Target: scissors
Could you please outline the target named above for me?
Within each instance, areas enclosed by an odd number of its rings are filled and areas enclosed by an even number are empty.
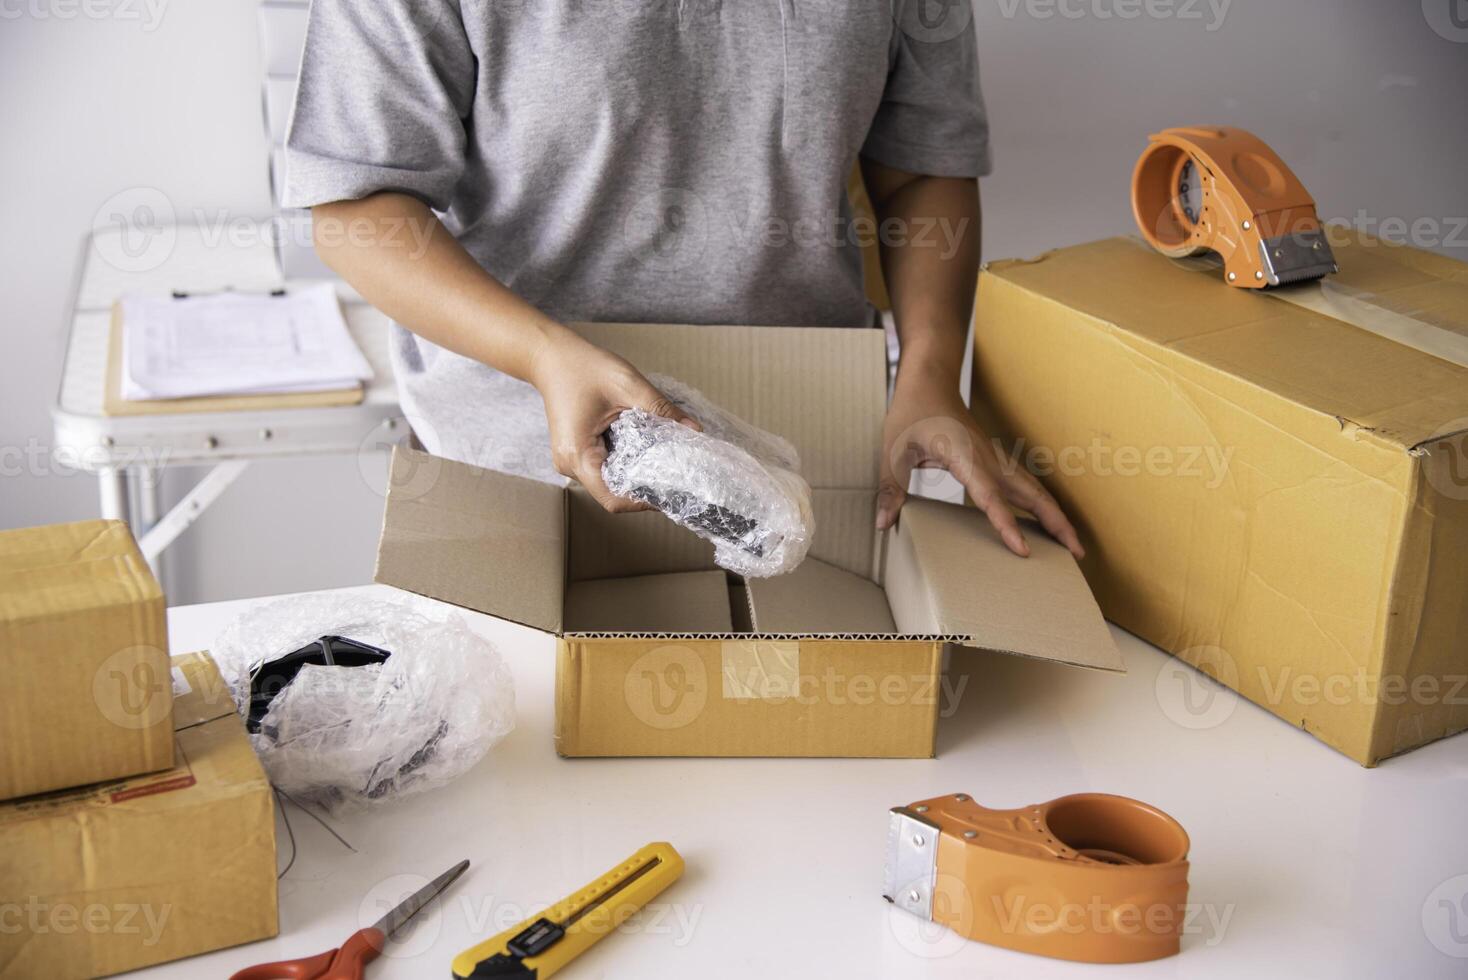
[[[387,940],[410,919],[466,870],[471,862],[463,860],[421,888],[391,910],[373,925],[355,932],[340,947],[309,957],[254,965],[234,973],[230,980],[363,980],[365,966],[379,956]]]

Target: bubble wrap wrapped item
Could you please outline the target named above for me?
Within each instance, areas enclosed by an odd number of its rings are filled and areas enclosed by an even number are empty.
[[[494,645],[470,630],[459,616],[432,620],[406,604],[350,595],[310,594],[275,601],[242,614],[217,637],[212,653],[239,709],[248,715],[252,671],[324,636],[340,636],[390,652],[384,663],[353,667],[307,665],[275,695],[252,742],[274,786],[295,798],[312,800],[327,807],[371,805],[441,786],[470,769],[514,727],[513,680]]]
[[[768,577],[792,572],[804,559],[814,533],[810,486],[799,476],[799,455],[787,440],[759,429],[718,407],[699,392],[669,377],[652,375],[649,381],[704,427],[702,432],[638,409],[622,412],[607,432],[611,449],[601,472],[611,493],[650,504],[675,522],[715,544],[715,561],[723,568],[748,577]]]

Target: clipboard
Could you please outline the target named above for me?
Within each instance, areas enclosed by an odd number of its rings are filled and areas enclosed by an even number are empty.
[[[229,395],[167,399],[126,400],[121,397],[122,361],[122,309],[120,303],[114,303],[110,320],[103,406],[103,414],[107,416],[129,416],[208,413],[350,406],[360,404],[366,395],[362,384],[356,384],[342,389],[307,392]]]

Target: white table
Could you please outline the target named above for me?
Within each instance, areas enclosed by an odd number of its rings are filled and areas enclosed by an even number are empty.
[[[220,228],[201,225],[136,225],[133,219],[95,232],[84,241],[70,313],[66,352],[53,413],[57,462],[97,475],[101,516],[130,521],[144,551],[162,578],[161,553],[238,475],[250,460],[296,455],[350,454],[383,451],[405,433],[388,354],[388,320],[342,281],[335,281],[349,329],[375,372],[360,404],[350,406],[123,416],[109,416],[103,413],[112,304],[126,293],[168,296],[173,290],[202,293],[231,289],[252,292],[309,285],[310,281],[282,278],[269,224],[239,221]],[[166,514],[161,512],[158,490],[164,466],[211,465],[213,469]]]
[[[1116,632],[1131,671],[1124,677],[999,656],[963,655],[952,665],[950,690],[966,682],[953,713],[941,721],[937,760],[561,760],[552,748],[553,643],[541,634],[487,616],[464,615],[505,654],[517,681],[518,729],[457,783],[382,810],[332,820],[358,853],[347,852],[317,824],[291,808],[300,857],[281,884],[280,938],[155,968],[156,978],[222,976],[252,963],[316,953],[337,944],[416,882],[468,856],[474,865],[408,939],[368,969],[369,979],[448,977],[451,956],[579,887],[648,841],[669,839],[687,859],[687,875],[665,894],[655,917],[637,918],[564,971],[565,977],[1126,977],[1464,977],[1468,965],[1468,737],[1449,738],[1369,771],[1121,631]],[[1193,838],[1190,898],[1201,910],[1179,956],[1118,971],[1043,959],[967,942],[923,926],[880,898],[888,807],[959,790],[992,807],[1020,806],[1079,791],[1111,791],[1153,802],[1181,820]],[[170,609],[170,640],[177,652],[207,647],[226,622],[259,599]],[[1211,692],[1215,699],[1204,711],[1180,699]],[[1194,731],[1172,719],[1218,724]],[[405,598],[403,592],[372,586],[383,597]],[[1440,901],[1461,903],[1454,921]]]

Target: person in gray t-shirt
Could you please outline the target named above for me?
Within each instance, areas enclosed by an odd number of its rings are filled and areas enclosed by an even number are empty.
[[[893,523],[914,466],[945,466],[959,479],[1017,554],[1028,551],[1010,505],[1026,508],[1077,555],[1080,542],[1055,502],[1024,469],[1003,468],[960,399],[958,378],[980,252],[978,178],[990,170],[988,127],[979,87],[975,29],[966,0],[313,0],[287,148],[286,204],[312,208],[317,249],[325,261],[395,321],[393,354],[405,412],[429,452],[550,480],[577,479],[609,511],[640,506],[611,496],[601,481],[602,435],[617,413],[633,405],[678,418],[679,412],[628,363],[578,337],[562,324],[574,320],[872,327],[877,318],[863,291],[859,224],[853,224],[846,179],[858,162],[880,221],[880,245],[902,351],[889,418],[877,525]]]

